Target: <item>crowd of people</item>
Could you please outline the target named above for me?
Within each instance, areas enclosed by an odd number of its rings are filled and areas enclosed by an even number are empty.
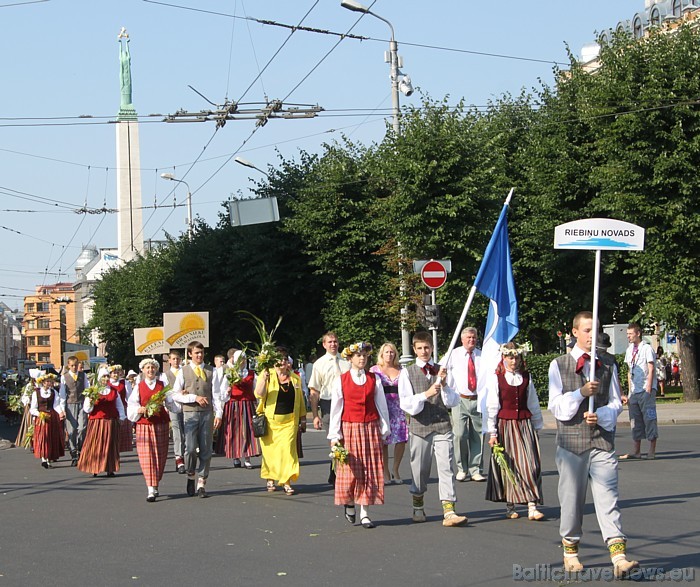
[[[400,366],[395,345],[383,343],[375,357],[371,343],[362,340],[341,349],[336,334],[327,331],[322,340],[326,353],[314,362],[307,380],[313,428],[325,430],[332,454],[328,481],[334,488],[334,499],[348,523],[374,529],[370,508],[384,504],[384,485],[404,483],[399,469],[408,443],[411,477],[409,489],[413,523],[426,522],[424,501],[434,460],[438,476],[437,491],[445,527],[465,526],[469,518],[457,511],[456,482],[485,482],[485,499],[505,504],[505,519],[518,519],[517,505],[526,506],[528,521],[545,521],[539,434],[544,422],[534,383],[527,368],[526,348],[511,342],[501,345],[498,365],[493,373],[481,373],[476,329],[467,326],[461,333],[462,346],[435,363],[431,334],[418,331],[413,337],[414,364]],[[186,475],[185,493],[204,499],[213,451],[231,460],[233,467],[254,468],[250,459],[261,456],[260,475],[269,493],[280,489],[291,497],[301,473],[302,437],[308,423],[305,372],[295,371],[287,347],[277,346],[277,364],[256,374],[243,350],[229,349],[228,356],[218,355],[214,367],[204,362],[204,345],[194,342],[186,350],[186,364],[180,352],[173,349],[162,372],[158,361],[149,357],[139,362],[139,374],[116,365],[101,369],[92,383],[73,356],[60,377],[38,371],[25,392],[27,409],[20,435],[28,436],[35,456],[45,469],[69,451],[72,465],[89,474],[113,476],[120,470],[120,452],[136,449],[150,504],[157,500],[172,438],[176,472]],[[618,459],[614,451],[614,431],[623,403],[628,403],[633,421],[634,451],[621,459],[640,458],[641,440],[650,441],[649,458],[654,458],[658,430],[655,424],[656,355],[641,338],[640,326],[631,323],[628,332],[629,395],[622,395],[614,357],[600,349],[593,372],[591,362],[593,323],[591,312],[581,312],[573,319],[574,348],[550,363],[548,408],[557,421],[556,462],[559,474],[560,530],[565,571],[583,570],[578,554],[587,487],[591,485],[599,524],[617,576],[623,576],[639,564],[628,559],[618,503]],[[491,447],[488,472],[483,467],[485,444]]]

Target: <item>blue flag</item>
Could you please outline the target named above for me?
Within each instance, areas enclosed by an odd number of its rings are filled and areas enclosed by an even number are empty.
[[[507,219],[508,203],[503,208],[487,248],[474,284],[476,289],[491,300],[484,337],[484,344],[491,339],[500,345],[508,342],[514,338],[519,330],[517,301],[510,254]]]

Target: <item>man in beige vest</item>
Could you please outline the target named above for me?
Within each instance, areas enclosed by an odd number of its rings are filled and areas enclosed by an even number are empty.
[[[223,383],[215,370],[209,365],[204,364],[204,347],[199,341],[188,344],[187,351],[190,362],[182,368],[176,377],[172,397],[182,406],[185,437],[185,467],[187,475],[187,495],[192,496],[207,497],[205,487],[208,476],[213,449],[213,430],[219,428],[223,412],[221,399]],[[197,480],[195,490],[195,475]]]

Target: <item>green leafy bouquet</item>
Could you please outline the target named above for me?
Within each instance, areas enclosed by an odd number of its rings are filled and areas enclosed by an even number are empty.
[[[271,369],[284,358],[276,349],[276,344],[273,337],[283,318],[279,318],[274,328],[268,332],[264,322],[250,312],[242,311],[239,312],[250,316],[243,319],[253,324],[260,339],[260,343],[253,346],[256,357],[257,372],[261,372],[264,370]]]
[[[158,392],[152,395],[149,399],[145,406],[146,410],[146,417],[149,418],[159,413],[163,407],[167,394],[172,390],[172,386],[168,385]]]
[[[492,448],[492,452],[495,460],[503,476],[516,488],[519,484],[519,483],[508,461],[507,454],[504,448],[500,443],[496,442]]]
[[[333,462],[332,461],[333,470],[335,471],[338,465],[346,465],[349,457],[349,454],[347,450],[344,446],[339,444],[336,444],[331,447],[331,451],[329,455]]]
[[[227,379],[229,385],[232,386],[237,384],[241,382],[241,377],[240,373],[246,360],[246,350],[247,349],[243,348],[239,356],[232,367],[227,367],[224,372]]]
[[[94,405],[101,399],[101,395],[100,391],[105,388],[99,384],[94,384],[87,388],[83,391],[82,395],[88,398],[93,405]]]

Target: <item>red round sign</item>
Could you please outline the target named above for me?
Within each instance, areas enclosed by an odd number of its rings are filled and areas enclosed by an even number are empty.
[[[446,267],[438,261],[432,260],[424,264],[421,270],[421,278],[426,286],[432,289],[437,289],[441,287],[446,283],[447,275]]]

